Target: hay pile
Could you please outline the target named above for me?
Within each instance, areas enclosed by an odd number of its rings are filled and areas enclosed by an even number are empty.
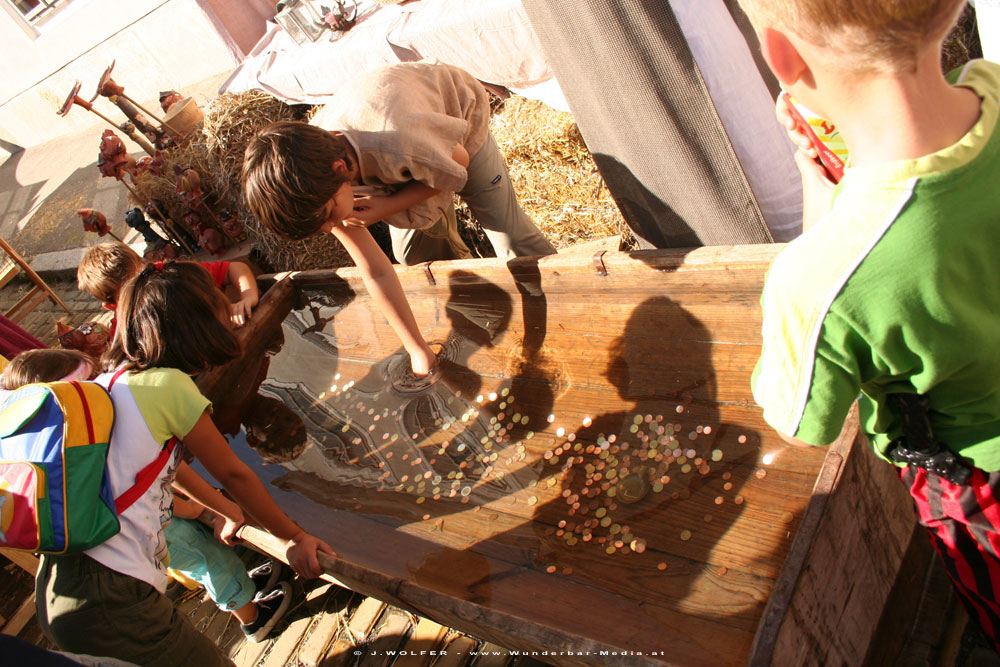
[[[518,199],[528,215],[558,250],[581,242],[605,238],[619,234],[624,238],[629,238],[628,229],[596,166],[571,114],[555,110],[540,102],[512,95],[491,119],[491,131],[506,161]]]
[[[274,271],[332,268],[350,265],[351,261],[340,243],[330,235],[319,235],[302,241],[291,241],[278,237],[263,227],[246,207],[242,197],[241,174],[244,150],[251,138],[271,123],[284,120],[303,120],[310,107],[292,107],[261,91],[254,90],[236,94],[227,93],[214,100],[206,110],[203,137],[206,150],[218,167],[219,172],[232,190],[232,198],[239,201],[240,216],[246,221],[247,234],[254,247]]]

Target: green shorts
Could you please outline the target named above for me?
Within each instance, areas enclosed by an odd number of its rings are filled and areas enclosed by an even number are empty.
[[[188,619],[178,614],[170,600],[147,583],[112,570],[83,554],[42,555],[36,578],[36,610],[39,623],[45,635],[63,651],[98,656],[108,656],[150,667],[195,666],[216,667],[233,664],[215,644],[199,632]]]

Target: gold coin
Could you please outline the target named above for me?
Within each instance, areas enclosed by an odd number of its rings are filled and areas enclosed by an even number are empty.
[[[689,541],[692,535],[691,531],[687,530],[682,530],[680,534],[680,539],[684,541]]]

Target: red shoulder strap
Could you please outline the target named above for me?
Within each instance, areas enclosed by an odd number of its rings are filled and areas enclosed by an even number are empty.
[[[152,485],[166,466],[178,441],[177,437],[172,437],[161,450],[156,459],[137,473],[134,485],[119,496],[115,501],[116,512],[120,515],[139,499]]]
[[[164,446],[156,458],[137,473],[133,486],[128,489],[115,499],[116,512],[120,515],[139,499],[152,485],[166,466],[178,441],[177,437],[172,437]],[[128,370],[128,366],[124,366],[116,371],[110,380],[108,388],[109,392],[120,376]]]

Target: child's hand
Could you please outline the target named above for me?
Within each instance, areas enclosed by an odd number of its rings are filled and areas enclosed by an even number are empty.
[[[353,214],[344,219],[343,223],[345,226],[362,227],[366,227],[381,220],[389,214],[388,208],[386,205],[388,197],[384,197],[365,195],[361,195],[354,198],[354,207]]]
[[[782,94],[777,97],[776,106],[776,115],[778,120],[786,130],[790,139],[800,152],[810,159],[815,160],[819,158],[817,150],[813,145],[808,136],[799,130],[790,110],[789,107],[790,102],[785,94]]]
[[[315,578],[321,575],[323,571],[319,564],[317,553],[321,551],[331,556],[337,555],[330,546],[323,541],[303,531],[301,531],[288,540],[285,555],[286,562],[300,575],[307,578]]]
[[[231,320],[234,326],[239,327],[246,323],[250,319],[253,307],[255,307],[258,300],[256,295],[248,294],[236,302],[231,305]]]
[[[236,534],[239,528],[243,526],[245,522],[243,516],[235,517],[225,517],[215,514],[212,519],[215,537],[221,542],[228,546],[233,546],[238,542]]]
[[[422,349],[410,353],[411,369],[415,377],[425,377],[433,373],[438,368],[438,360],[436,354],[430,347],[425,344]]]

